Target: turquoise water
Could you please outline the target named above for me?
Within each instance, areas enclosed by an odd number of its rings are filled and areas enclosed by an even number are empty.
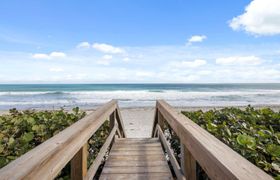
[[[174,106],[212,106],[235,105],[246,105],[250,104],[255,105],[280,105],[280,84],[36,84],[8,85],[4,84],[0,86],[0,109],[4,110],[15,107],[20,109],[31,108],[57,108],[61,107],[70,108],[75,106],[79,106],[83,108],[93,108],[110,100],[111,99],[118,99],[121,107],[142,107],[155,106],[155,99],[164,99]]]

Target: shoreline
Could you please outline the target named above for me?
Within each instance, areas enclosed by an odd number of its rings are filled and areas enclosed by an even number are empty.
[[[224,105],[214,106],[208,105],[206,106],[171,106],[175,109],[179,111],[199,111],[197,110],[207,111],[213,109],[220,109],[233,107],[243,109],[244,109],[249,106],[241,105]],[[279,105],[271,104],[261,104],[257,105],[249,105],[252,107],[258,109],[265,108],[269,108],[273,110],[274,111],[280,111],[280,103]],[[148,110],[148,111],[153,110],[156,108],[154,107],[148,106],[144,106],[142,107],[120,107],[120,110],[139,110],[143,111]],[[51,107],[49,108],[35,108],[17,109],[20,111],[28,110],[43,111],[48,110],[46,111],[58,110],[61,108],[55,108]],[[87,112],[92,112],[94,111],[102,105],[91,108],[83,108],[79,107],[80,109],[81,110]],[[4,114],[9,113],[9,109],[5,109],[7,110],[0,110],[0,115]],[[67,111],[71,111],[73,109],[68,107],[67,108],[63,107],[62,107],[63,108]]]

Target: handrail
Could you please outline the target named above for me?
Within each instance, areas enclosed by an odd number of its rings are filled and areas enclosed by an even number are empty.
[[[196,179],[196,161],[198,163],[211,179],[263,179],[267,180],[273,178],[260,169],[237,153],[216,138],[198,125],[183,115],[182,113],[178,112],[163,100],[157,100],[155,113],[156,112],[152,135],[156,135],[156,127],[158,123],[160,126],[163,120],[169,124],[169,125],[179,138],[181,142],[181,163],[181,167],[187,179]]]
[[[80,154],[87,143],[88,139],[97,131],[110,115],[115,114],[113,119],[109,119],[115,123],[117,120],[118,129],[119,127],[123,137],[125,137],[125,134],[122,121],[116,100],[112,100],[99,108],[94,112],[90,114],[85,117],[46,141],[17,159],[13,161],[6,166],[0,169],[0,175],[1,179],[54,179],[57,175],[70,160],[73,161],[80,162],[79,159],[86,159],[84,154]],[[81,172],[83,177],[86,176],[87,169],[84,160],[82,165],[80,165],[82,169]],[[74,177],[70,177],[73,179],[77,179],[78,175]],[[78,161],[75,160],[78,158]]]
[[[184,180],[186,179],[179,164],[176,159],[171,148],[170,147],[170,146],[167,141],[161,128],[159,125],[160,124],[157,124],[156,131],[157,134],[164,147],[164,148],[166,151],[168,155],[172,166],[174,170],[176,176],[178,180]]]
[[[116,123],[111,131],[111,132],[103,145],[100,150],[97,156],[91,166],[89,167],[88,172],[85,178],[83,179],[88,180],[93,179],[94,176],[98,169],[98,168],[102,161],[113,139],[117,131],[117,128],[118,124]]]

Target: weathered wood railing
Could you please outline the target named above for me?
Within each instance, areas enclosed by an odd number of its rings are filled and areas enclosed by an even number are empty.
[[[48,179],[54,179],[69,161],[71,161],[71,179],[92,179],[94,176],[116,134],[117,135],[122,138],[126,137],[119,109],[116,101],[112,100],[98,109],[59,133],[45,142],[25,154],[1,169],[0,172],[0,179],[41,179],[39,180]],[[109,117],[111,130],[110,133],[91,166],[87,170],[87,141],[102,125]]]
[[[152,134],[153,137],[159,137],[168,155],[175,173],[178,179],[190,179],[192,180],[197,178],[196,170],[197,162],[211,179],[241,179],[252,180],[263,179],[267,180],[272,178],[267,174],[234,151],[205,130],[179,112],[175,110],[163,100],[158,100],[156,104],[155,117]],[[169,144],[165,138],[163,131],[163,123],[167,123],[177,135],[180,140],[181,146],[181,165],[177,162],[174,156]]]

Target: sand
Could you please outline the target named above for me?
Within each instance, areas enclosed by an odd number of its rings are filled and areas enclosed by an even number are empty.
[[[124,125],[125,131],[127,135],[127,137],[132,138],[140,138],[151,137],[152,129],[154,118],[154,108],[131,108],[129,109],[121,109],[121,113]]]

